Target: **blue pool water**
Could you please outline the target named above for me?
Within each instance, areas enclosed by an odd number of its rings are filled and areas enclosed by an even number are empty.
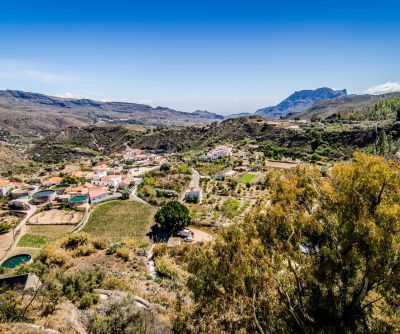
[[[1,267],[8,268],[14,268],[21,264],[22,263],[28,262],[31,258],[31,256],[27,254],[20,254],[22,255],[17,255],[10,258],[9,258],[1,264]]]

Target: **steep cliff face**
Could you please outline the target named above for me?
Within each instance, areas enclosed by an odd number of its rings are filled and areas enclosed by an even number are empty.
[[[333,90],[329,88],[319,88],[315,90],[304,90],[296,92],[287,98],[277,105],[272,107],[263,108],[256,111],[256,114],[258,114],[268,118],[279,118],[284,117],[289,114],[294,114],[305,110],[311,107],[318,102],[341,98],[347,96],[347,92],[345,89],[341,90]]]

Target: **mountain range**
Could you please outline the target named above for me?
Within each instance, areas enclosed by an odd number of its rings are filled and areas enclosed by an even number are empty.
[[[197,110],[191,113],[179,111],[166,107],[154,107],[143,104],[120,102],[104,102],[87,99],[76,99],[56,97],[36,93],[32,93],[15,90],[0,90],[0,139],[4,135],[9,137],[12,133],[26,137],[53,134],[69,127],[76,127],[81,128],[92,125],[109,124],[133,124],[159,126],[179,126],[202,125],[240,117],[250,117],[252,113],[242,113],[223,116],[203,110]],[[255,114],[271,119],[301,119],[310,120],[313,116],[318,115],[323,119],[339,113],[343,115],[356,113],[361,114],[371,107],[377,101],[399,95],[399,93],[376,95],[348,95],[346,90],[335,90],[325,87],[314,90],[304,90],[296,92],[275,106],[259,109]]]
[[[292,115],[302,111],[306,110],[314,105],[319,102],[323,101],[334,100],[342,98],[347,96],[347,92],[346,89],[340,90],[334,90],[326,87],[322,87],[314,90],[304,90],[298,91],[294,93],[284,100],[275,106],[268,107],[257,110],[256,114],[263,116],[267,118],[275,119],[284,118],[289,115]]]
[[[152,107],[148,105],[123,102],[104,102],[87,99],[74,99],[55,97],[46,95],[15,90],[0,90],[0,129],[15,132],[27,132],[50,133],[71,126],[76,126],[80,127],[103,122],[117,124],[139,124],[159,126],[170,125],[187,125],[204,124],[224,119],[223,116],[208,112],[198,110],[192,113],[184,112],[165,107]]]

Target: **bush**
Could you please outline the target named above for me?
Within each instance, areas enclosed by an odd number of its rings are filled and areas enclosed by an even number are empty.
[[[102,290],[103,289],[110,290],[114,290],[125,291],[129,290],[129,286],[128,282],[125,281],[117,278],[115,277],[109,276],[105,278],[101,285]]]
[[[9,223],[3,222],[4,223],[0,223],[0,234],[2,234],[6,233],[11,229],[11,225]]]
[[[164,244],[155,244],[153,248],[153,253],[154,257],[158,257],[163,256],[168,254],[168,249],[166,245]]]
[[[48,266],[59,266],[61,267],[66,265],[70,262],[71,258],[71,257],[68,253],[54,245],[55,244],[51,244],[49,245],[44,247],[38,257],[38,260]]]
[[[95,289],[99,288],[105,277],[104,272],[97,268],[87,271],[82,271],[71,274],[68,274],[61,277],[62,289],[65,296],[79,307],[84,308],[90,307],[92,304],[96,304],[99,300],[99,296]]]
[[[61,243],[61,247],[66,249],[69,250],[73,250],[80,246],[87,244],[89,240],[89,234],[88,234],[84,232],[79,232],[81,233],[71,234],[62,239]]]
[[[92,240],[92,243],[95,249],[99,250],[103,250],[106,249],[110,242],[109,239],[100,237],[99,237]]]
[[[77,306],[81,309],[86,309],[90,307],[98,301],[98,294],[92,293],[85,293],[79,300],[77,304],[78,304]]]
[[[109,255],[115,254],[117,252],[118,248],[120,248],[124,246],[125,246],[125,244],[121,242],[117,242],[115,243],[114,243],[106,249],[106,254]]]
[[[163,256],[155,259],[155,265],[157,270],[159,274],[165,277],[172,279],[177,279],[181,277],[182,276],[182,272],[177,266],[173,260],[168,256]]]
[[[130,251],[128,247],[121,247],[116,250],[116,255],[121,258],[126,262],[127,261],[129,261],[129,253]]]
[[[168,333],[169,331],[165,325],[156,319],[151,311],[139,308],[128,298],[118,301],[116,301],[109,304],[104,311],[104,314],[94,314],[89,323],[88,328],[88,333],[95,334],[107,334],[111,333],[120,334],[129,334],[133,333],[138,334],[148,334],[152,333],[155,334]]]
[[[7,322],[24,322],[29,320],[25,315],[24,307],[21,297],[14,291],[8,291],[0,293],[0,323]]]
[[[32,263],[24,263],[20,265],[16,268],[15,274],[18,275],[26,274],[27,273],[31,273],[36,275],[39,277],[43,277],[48,271],[48,266],[42,262],[36,261]]]
[[[74,257],[87,256],[88,256],[96,252],[96,250],[94,246],[90,244],[85,244],[87,245],[82,245],[76,248],[73,254]]]

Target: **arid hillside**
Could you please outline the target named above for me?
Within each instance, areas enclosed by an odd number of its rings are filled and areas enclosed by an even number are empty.
[[[154,108],[148,105],[122,102],[103,102],[86,99],[68,99],[27,92],[6,90],[0,92],[0,128],[17,133],[47,134],[54,133],[71,126],[80,127],[100,123],[123,124],[140,124],[161,126],[168,125],[188,125],[209,123],[216,120],[222,120],[223,116],[218,115],[204,111],[198,111],[191,113],[182,112],[166,107],[158,107]]]

